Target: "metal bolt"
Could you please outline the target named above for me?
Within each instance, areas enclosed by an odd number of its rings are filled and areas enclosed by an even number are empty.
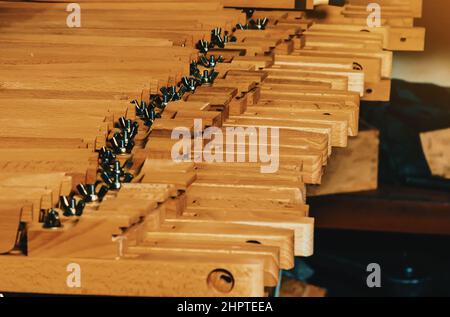
[[[130,119],[126,119],[125,117],[120,117],[118,121],[121,128],[124,132],[126,132],[127,137],[130,139],[134,138],[138,131],[138,127],[139,127],[138,123]]]
[[[190,64],[190,76],[197,76],[195,77],[199,76],[200,71],[199,70],[197,66],[197,62],[196,61],[192,61]]]
[[[187,90],[193,92],[197,89],[196,88],[198,85],[199,84],[196,78],[190,77],[186,77],[186,76],[182,78],[181,83],[182,86],[186,87]]]
[[[204,70],[203,76],[202,76],[201,80],[202,84],[204,84],[208,85],[212,84],[216,77],[217,77],[218,73],[219,72],[215,72],[213,68],[210,74],[208,70]]]
[[[214,68],[219,62],[223,62],[223,58],[220,54],[217,58],[213,55],[210,55],[209,60],[205,55],[201,55],[203,56],[200,56],[199,61],[202,66],[209,68]]]
[[[242,12],[244,12],[246,14],[246,18],[249,19],[252,17],[255,10],[253,9],[243,9]]]
[[[71,196],[67,197],[68,196],[60,196],[60,207],[63,211],[63,215],[67,217],[74,216],[81,216],[83,212],[85,205],[85,204],[84,200],[79,200],[77,204],[75,197]]]
[[[133,131],[133,134],[129,134],[126,129],[121,132],[123,133],[115,133],[111,141],[113,148],[116,154],[123,155],[131,152],[135,144],[132,137],[134,137],[136,133],[137,132]]]
[[[208,70],[204,70],[202,78],[202,83],[205,84],[209,84],[210,82],[209,78],[210,79],[209,71]]]
[[[121,184],[124,183],[130,182],[132,180],[134,176],[130,173],[122,173],[124,174],[118,173],[108,173],[107,171],[103,171],[100,176],[109,188],[109,189],[116,190],[121,188]]]
[[[177,93],[177,100],[180,100],[183,96],[189,89],[190,88],[185,87],[187,86],[181,85]]]
[[[135,99],[130,102],[130,103],[135,105],[135,112],[136,116],[141,117],[142,115],[142,113],[145,107],[146,106],[144,101],[140,101],[142,102],[140,103]]]
[[[152,126],[152,125],[156,118],[160,118],[161,116],[161,114],[156,112],[156,110],[155,105],[151,104],[145,109],[144,114],[145,115],[141,118],[144,120],[144,124],[147,126]]]
[[[215,67],[217,62],[214,55],[211,55],[210,58],[209,63],[210,67]]]
[[[80,184],[76,186],[79,193],[83,198],[84,202],[92,202],[101,201],[104,197],[108,191],[108,187],[102,185],[98,191],[96,191],[96,184]]]
[[[199,58],[199,61],[201,65],[205,67],[209,67],[209,61],[205,55],[201,55]]]
[[[99,153],[99,160],[101,161],[101,165],[103,166],[107,166],[113,164],[116,159],[116,158],[112,151],[109,149],[103,146],[100,150]]]
[[[209,50],[210,46],[211,46],[209,42],[204,40],[200,40],[197,44],[196,47],[200,52],[206,54]]]
[[[114,175],[110,176],[106,171],[103,171],[100,176],[101,176],[102,179],[110,189],[120,189],[121,187],[120,179],[120,175]]]
[[[252,19],[248,22],[249,28],[253,29],[264,30],[268,22],[268,18],[267,17],[263,18],[264,19],[258,18],[256,21]]]
[[[211,46],[217,46],[221,48],[224,48],[224,42],[221,36],[222,29],[220,28],[216,28],[211,31],[211,38],[210,43],[211,41]]]
[[[60,220],[58,211],[54,210],[56,209],[50,208],[46,213],[44,219],[43,228],[50,229],[58,228],[62,226]]]

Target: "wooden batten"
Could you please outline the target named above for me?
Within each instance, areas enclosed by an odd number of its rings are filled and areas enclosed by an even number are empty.
[[[375,183],[373,165],[376,134],[359,131],[360,100],[389,100],[393,50],[422,50],[425,30],[413,27],[413,20],[421,14],[422,5],[420,0],[380,0],[386,11],[381,27],[367,29],[362,18],[364,0],[348,0],[343,7],[317,6],[318,1],[140,0],[127,3],[116,0],[97,2],[82,0],[82,28],[67,28],[67,4],[55,1],[39,2],[0,2],[0,111],[0,292],[82,295],[143,296],[217,296],[258,297],[266,295],[265,288],[278,286],[280,270],[293,269],[295,256],[311,256],[314,251],[314,219],[309,216],[308,196],[373,187]],[[210,132],[220,138],[232,131],[233,146],[214,149],[214,161],[204,153],[215,144]],[[69,270],[80,267],[82,284],[71,288],[66,284]],[[367,175],[354,167],[360,160],[370,166],[370,184],[364,183],[356,176]],[[204,44],[218,30],[230,40],[223,45]],[[242,11],[230,7],[256,8],[251,22]],[[327,19],[320,19],[303,10],[326,10]],[[172,133],[181,128],[186,135],[184,146],[175,150],[182,136]],[[59,223],[48,226],[48,215],[58,211]],[[78,184],[94,185],[95,193],[83,193]],[[245,24],[268,22],[260,29],[246,29]],[[179,95],[163,96],[164,91],[173,90],[178,93],[182,86],[187,90]],[[261,136],[264,129],[278,133],[276,138]],[[273,163],[277,169],[265,173],[263,168]],[[81,216],[76,207],[81,200],[85,204]],[[191,76],[197,69],[200,80],[201,86]],[[98,192],[102,185],[110,187],[107,193]],[[67,208],[62,197],[75,202]],[[371,143],[370,154],[360,147]],[[133,121],[138,123],[138,131],[132,130]],[[159,103],[157,108],[145,107],[151,103]],[[354,173],[342,173],[342,166]]]

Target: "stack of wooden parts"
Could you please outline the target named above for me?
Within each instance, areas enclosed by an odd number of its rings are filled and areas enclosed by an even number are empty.
[[[329,2],[326,0],[280,0],[276,1],[270,0],[222,0],[225,7],[248,9],[252,10],[256,8],[263,9],[284,9],[309,10],[313,9],[319,3]]]
[[[314,11],[305,13],[314,23],[330,25],[325,29],[333,32],[340,33],[344,37],[343,31],[354,30],[382,35],[384,48],[391,50],[422,51],[424,48],[425,29],[421,27],[414,27],[414,19],[422,17],[423,0],[379,0],[375,2],[370,0],[346,0],[344,6],[321,5],[328,0],[299,0],[301,1],[289,0],[276,1],[268,0],[223,0],[224,5],[228,7],[246,8],[276,9],[280,10],[297,8],[314,9]],[[380,26],[374,19],[372,13],[380,13]],[[376,22],[376,28],[368,26],[368,19],[371,23]],[[340,26],[338,28],[334,28],[336,24]],[[347,29],[341,26],[346,25]]]
[[[0,106],[2,113],[0,135],[0,292],[145,296],[262,296],[278,283],[280,269],[292,269],[295,256],[310,256],[313,251],[313,219],[308,217],[305,184],[320,184],[322,174],[334,147],[346,147],[348,138],[358,135],[359,98],[383,100],[387,98],[392,56],[386,49],[383,36],[376,33],[362,33],[351,28],[340,31],[317,26],[297,12],[256,12],[254,17],[269,16],[265,30],[233,30],[237,23],[247,24],[246,15],[238,10],[223,9],[221,1],[200,0],[134,1],[124,3],[117,1],[81,1],[81,28],[67,28],[67,3],[0,2]],[[260,173],[261,162],[174,162],[171,157],[173,128],[181,127],[194,131],[194,119],[202,119],[201,129],[216,127],[222,131],[232,127],[279,127],[279,167],[274,174]],[[134,149],[116,158],[135,177],[118,190],[109,190],[101,202],[87,203],[81,216],[60,216],[62,226],[46,229],[42,220],[49,208],[57,208],[60,196],[76,193],[77,185],[100,182],[98,150],[108,147],[122,117],[139,122]],[[136,115],[133,99],[145,102],[162,87],[173,85],[190,72],[190,62],[199,58],[196,42],[208,38],[213,28],[227,30],[237,39],[221,48],[211,48],[206,55],[224,56],[214,69],[219,73],[212,85],[203,85],[166,106],[160,117],[148,129]],[[67,282],[72,267],[81,267],[81,284]],[[201,154],[192,147],[193,156]]]

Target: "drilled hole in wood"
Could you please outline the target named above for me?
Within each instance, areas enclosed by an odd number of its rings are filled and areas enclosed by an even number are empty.
[[[208,286],[218,292],[223,293],[227,293],[231,292],[234,287],[234,283],[235,283],[233,275],[228,271],[224,269],[215,269],[208,274],[207,281]]]
[[[256,240],[247,240],[246,243],[256,244],[260,244],[262,243]]]
[[[366,93],[369,94],[373,93],[373,90],[369,88],[367,90],[366,88]]]
[[[403,37],[401,38],[400,39],[401,42],[406,42],[407,40],[407,38],[405,37]]]
[[[363,70],[363,69],[362,65],[358,64],[360,63],[353,62],[353,70]]]

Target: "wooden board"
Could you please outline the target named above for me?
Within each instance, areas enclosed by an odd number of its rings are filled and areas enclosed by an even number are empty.
[[[319,186],[308,186],[308,196],[315,196],[373,190],[377,188],[378,173],[379,133],[377,130],[361,131],[357,137],[349,140],[348,148],[338,149],[334,152],[322,181]]]
[[[428,132],[420,134],[421,143],[427,161],[431,171],[433,175],[442,177],[450,179],[450,128],[446,129]]]
[[[223,9],[223,1],[189,0],[153,0],[92,2],[82,0],[82,28],[68,29],[66,2],[0,2],[0,108],[4,115],[0,121],[0,190],[2,229],[0,291],[41,293],[130,296],[263,296],[266,288],[277,286],[280,269],[292,269],[295,256],[311,256],[314,250],[314,219],[309,216],[306,185],[324,183],[324,192],[337,185],[339,190],[359,190],[374,185],[374,162],[364,155],[373,154],[375,135],[359,135],[359,100],[385,100],[389,98],[392,54],[386,51],[394,24],[398,37],[410,32],[413,16],[408,13],[402,25],[397,6],[389,9],[388,20],[379,31],[361,32],[359,24],[360,4],[353,2],[335,12],[343,13],[343,20],[327,28],[299,11],[255,11],[253,18],[269,18],[264,30],[233,30],[238,23],[250,23],[242,10]],[[197,61],[198,74],[203,74],[202,85],[169,102],[152,123],[139,117],[140,101],[148,103],[157,94],[182,86],[181,78],[196,69],[192,61]],[[199,141],[196,136],[209,131],[224,135],[233,129],[233,146],[215,151],[215,161],[206,161],[205,151],[214,143],[211,137]],[[174,162],[172,150],[177,141],[171,134],[180,127],[190,134],[186,139],[188,162]],[[235,40],[199,53],[200,39],[209,41],[214,28],[228,31]],[[265,148],[278,158],[274,173],[263,173],[261,168],[267,157],[251,159],[250,150]],[[69,288],[67,267],[71,262],[81,266],[81,285]],[[83,192],[76,186],[94,184],[96,194],[101,186],[110,186],[109,191],[94,202],[96,195]],[[53,209],[59,212],[60,224],[48,229],[48,215]],[[63,204],[71,199],[86,203],[81,215],[75,207]],[[262,138],[260,132],[268,128],[278,132],[278,138]],[[217,79],[209,79],[213,55],[220,61],[215,67]],[[323,1],[290,1],[311,8]],[[98,154],[106,148],[117,152],[106,159]],[[127,119],[138,122],[138,132],[133,134]],[[121,151],[117,137],[132,145]],[[325,171],[339,180],[322,179]],[[271,5],[284,5],[289,2],[263,1]],[[339,174],[350,170],[359,174]]]

